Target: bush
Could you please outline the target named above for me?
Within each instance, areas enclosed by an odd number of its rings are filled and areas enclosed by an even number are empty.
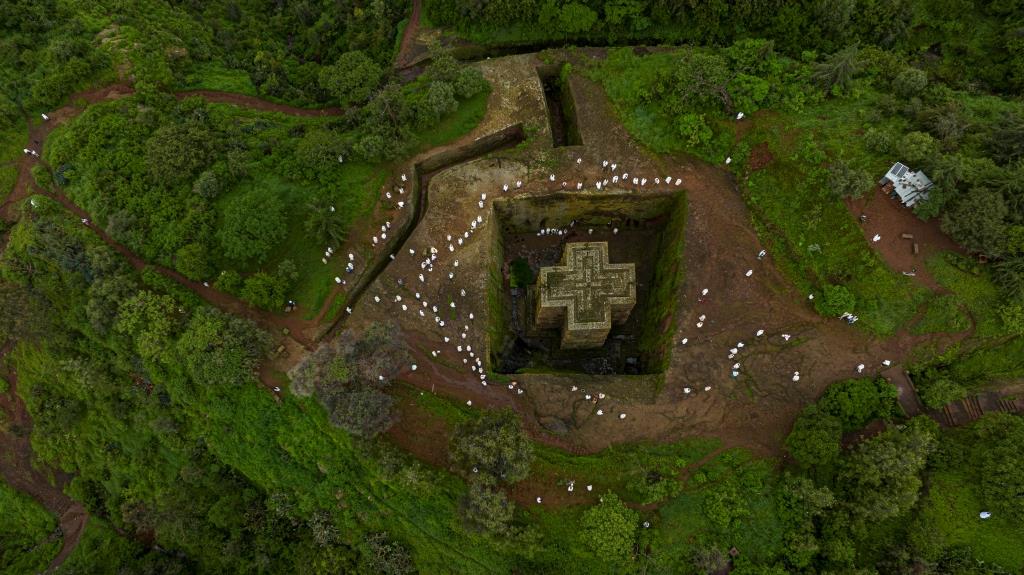
[[[613,493],[607,493],[601,499],[599,504],[585,511],[581,519],[582,535],[583,540],[591,550],[603,560],[619,562],[626,560],[632,555],[635,543],[639,514],[628,507]]]
[[[704,114],[687,113],[679,116],[676,121],[677,128],[681,136],[686,140],[688,145],[692,147],[703,145],[710,141],[713,136],[711,128],[706,124]]]
[[[838,161],[828,167],[828,186],[831,193],[841,198],[855,198],[860,196],[872,186],[873,182],[869,174],[863,170],[856,169],[842,161]]]
[[[483,474],[496,482],[514,483],[526,477],[533,459],[533,447],[522,428],[518,418],[510,409],[499,411],[486,411],[477,419],[460,425],[455,431],[451,442],[450,455],[453,464],[467,475]]]
[[[828,317],[839,317],[844,313],[851,312],[855,309],[856,299],[849,289],[842,285],[827,284],[823,289],[823,296],[815,299],[815,307],[820,315]]]
[[[968,392],[963,386],[952,380],[945,378],[942,378],[933,380],[923,381],[917,388],[920,398],[926,407],[939,409],[948,404],[962,399],[966,397]]]
[[[463,99],[467,99],[487,89],[488,83],[486,79],[480,71],[476,68],[467,66],[461,69],[458,73],[454,83],[455,91],[459,98]]]
[[[375,533],[368,535],[365,539],[365,544],[367,548],[367,552],[363,554],[363,566],[367,572],[383,575],[408,575],[417,572],[410,553],[407,547],[390,539],[387,533]]]
[[[224,211],[221,227],[218,232],[218,237],[225,256],[231,259],[243,262],[250,261],[263,262],[275,245],[283,239],[285,232],[285,217],[283,203],[277,195],[269,191],[265,192],[251,191],[230,200]]]
[[[893,79],[892,84],[892,89],[899,95],[904,98],[908,98],[919,95],[924,90],[928,83],[928,76],[925,71],[910,67],[902,69]]]
[[[220,178],[214,170],[204,170],[197,178],[194,182],[192,190],[195,194],[207,200],[211,200],[217,197],[222,190],[223,186]]]
[[[368,99],[380,82],[383,72],[380,66],[359,50],[353,50],[340,55],[335,65],[322,68],[319,75],[319,85],[334,97],[343,107],[359,103]]]
[[[473,530],[498,535],[505,535],[509,534],[514,512],[514,506],[507,498],[504,492],[487,485],[489,478],[478,478],[469,482],[469,489],[460,506],[460,512],[467,525]]]
[[[867,378],[846,380],[830,386],[816,404],[821,411],[837,418],[841,423],[844,432],[850,432],[861,428],[874,419],[888,419],[895,415],[898,408],[896,387],[880,377],[875,379]]]
[[[827,466],[834,462],[840,451],[840,443],[842,435],[842,424],[838,418],[821,410],[815,405],[809,405],[803,411],[794,424],[793,429],[785,441],[786,448],[798,463],[804,466]]]

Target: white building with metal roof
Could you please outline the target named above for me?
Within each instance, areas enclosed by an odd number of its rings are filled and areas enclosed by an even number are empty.
[[[905,206],[911,207],[918,202],[927,199],[929,189],[933,187],[933,183],[922,171],[912,171],[904,164],[896,162],[879,182],[880,186],[889,191],[894,198],[898,198]]]

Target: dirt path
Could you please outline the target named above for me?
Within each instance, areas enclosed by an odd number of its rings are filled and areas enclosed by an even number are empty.
[[[413,44],[419,31],[419,26],[421,14],[421,0],[413,0],[412,10],[409,22],[405,28],[399,50],[395,60],[394,69],[402,69],[412,64],[415,56],[412,52]]]
[[[83,506],[66,495],[63,491],[72,476],[37,463],[30,441],[32,423],[24,404],[17,394],[18,379],[15,371],[6,369],[1,363],[12,346],[8,345],[0,353],[0,374],[11,384],[7,394],[0,394],[0,408],[6,415],[8,422],[6,430],[0,430],[0,475],[6,483],[15,489],[32,497],[57,518],[62,538],[62,547],[50,564],[47,571],[51,572],[61,564],[77,546],[89,516]]]
[[[263,111],[276,112],[292,116],[305,117],[318,117],[339,116],[344,114],[343,110],[337,107],[319,108],[304,108],[268,101],[258,97],[235,93],[207,90],[189,90],[174,93],[175,97],[179,100],[190,97],[198,96],[209,102],[235,105],[241,107]]]

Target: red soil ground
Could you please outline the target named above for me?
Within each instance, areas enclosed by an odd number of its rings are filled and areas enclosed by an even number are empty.
[[[864,235],[890,268],[898,272],[917,270],[914,279],[921,285],[932,290],[942,290],[925,266],[926,259],[936,252],[949,251],[964,253],[962,249],[940,230],[938,218],[924,221],[915,216],[911,209],[905,207],[876,187],[869,196],[845,202],[855,219],[862,214],[867,216],[867,221],[862,224]],[[912,245],[916,242],[920,246],[919,255],[914,255]],[[876,234],[883,236],[879,242],[870,242]],[[914,235],[912,239],[901,239],[903,233]]]

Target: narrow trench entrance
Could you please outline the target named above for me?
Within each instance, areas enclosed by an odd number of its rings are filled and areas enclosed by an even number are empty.
[[[575,146],[583,144],[578,129],[574,102],[568,82],[563,79],[563,73],[567,68],[563,63],[541,66],[536,69],[543,88],[551,133],[554,147]]]

